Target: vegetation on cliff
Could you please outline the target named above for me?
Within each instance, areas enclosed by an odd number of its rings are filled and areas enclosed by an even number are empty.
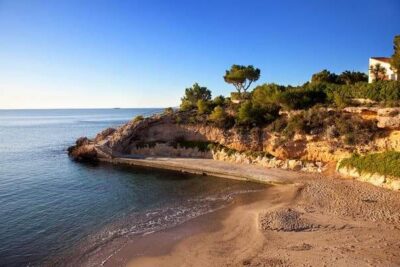
[[[398,36],[395,36],[393,42],[393,46],[394,52],[391,58],[391,62],[390,62],[392,67],[396,72],[399,77],[400,73],[400,35],[396,35]]]
[[[279,117],[279,111],[307,110],[316,106],[328,108],[341,108],[351,105],[358,105],[352,99],[368,99],[376,102],[376,106],[398,106],[400,103],[400,81],[377,81],[373,83],[369,83],[362,81],[361,74],[357,72],[344,71],[340,76],[325,70],[321,72],[313,75],[312,81],[299,86],[285,86],[272,83],[260,85],[256,87],[250,92],[242,93],[240,97],[235,92],[236,100],[228,97],[219,96],[211,101],[211,91],[204,87],[199,86],[197,83],[191,88],[187,88],[181,104],[181,111],[197,110],[198,115],[208,115],[209,121],[223,125],[222,121],[229,120],[228,116],[234,120],[237,125],[260,126],[268,125]],[[338,79],[344,82],[337,82]]]
[[[240,88],[230,96],[235,95],[235,99],[228,97],[218,96],[212,100],[211,90],[196,83],[190,88],[186,89],[182,101],[180,111],[174,114],[177,123],[199,124],[209,124],[227,130],[233,128],[240,128],[249,130],[254,127],[265,128],[271,132],[280,135],[283,141],[293,137],[297,134],[310,135],[317,135],[326,139],[334,139],[340,141],[344,145],[366,144],[376,137],[380,137],[384,131],[377,128],[376,121],[363,119],[357,114],[342,113],[341,108],[353,104],[351,99],[360,98],[366,98],[378,102],[379,106],[396,105],[400,102],[400,82],[394,81],[378,81],[370,84],[366,83],[366,75],[359,72],[346,71],[339,75],[324,70],[313,75],[311,81],[299,86],[285,86],[272,83],[256,86],[251,92],[246,91],[251,83],[259,78],[260,72],[252,66],[245,67],[237,65],[233,65],[230,71],[226,71],[224,78],[229,83],[233,83],[236,78],[235,87]],[[250,76],[253,80],[246,78],[246,71],[253,72]]]
[[[356,154],[349,158],[342,160],[339,165],[339,168],[347,167],[351,168],[355,168],[360,173],[368,173],[392,176],[400,179],[400,152],[392,151],[388,151],[381,153],[374,153],[363,156]]]

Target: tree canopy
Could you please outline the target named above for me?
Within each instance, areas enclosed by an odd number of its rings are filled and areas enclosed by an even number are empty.
[[[225,81],[226,82],[233,85],[235,87],[239,94],[245,93],[249,88],[252,83],[260,78],[260,69],[256,68],[255,68],[251,65],[246,66],[240,65],[232,65],[231,69],[226,71],[225,75],[223,77]]]
[[[338,81],[338,75],[329,71],[325,69],[321,71],[312,75],[311,82],[318,82],[333,83],[337,83]]]
[[[347,70],[338,75],[325,69],[321,71],[312,75],[311,82],[314,83],[323,82],[321,83],[343,84],[354,84],[358,82],[366,82],[368,81],[368,77],[365,73],[356,71],[351,71]]]
[[[394,46],[394,53],[391,58],[391,65],[392,69],[396,72],[398,76],[400,75],[400,39],[400,35],[398,35],[394,37],[394,42],[393,40]],[[399,77],[396,79],[400,80],[400,78]]]
[[[358,82],[366,82],[368,81],[368,77],[365,73],[361,72],[351,71],[344,71],[338,76],[338,80],[341,84],[345,84],[349,85],[350,84],[354,84]]]
[[[197,106],[199,100],[208,101],[211,99],[211,91],[206,87],[202,87],[197,83],[195,83],[192,87],[188,88],[185,89],[185,94],[183,98],[181,100],[181,109],[184,110],[188,110]]]
[[[373,77],[374,77],[374,81],[383,80],[385,80],[386,76],[386,69],[383,67],[382,67],[380,63],[377,63],[377,64],[370,66],[369,70]]]

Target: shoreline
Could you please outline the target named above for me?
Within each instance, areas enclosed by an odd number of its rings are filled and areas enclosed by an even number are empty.
[[[143,257],[161,257],[165,255],[169,255],[180,243],[194,236],[211,234],[220,231],[223,227],[223,221],[231,214],[233,210],[243,205],[255,202],[259,200],[262,194],[270,188],[266,188],[260,192],[252,192],[236,196],[232,203],[220,209],[196,217],[176,226],[155,232],[134,237],[126,246],[104,262],[104,267],[119,266],[130,266],[133,257],[134,258],[139,259]],[[156,265],[150,264],[153,266],[158,266]],[[141,266],[142,262],[138,265]]]

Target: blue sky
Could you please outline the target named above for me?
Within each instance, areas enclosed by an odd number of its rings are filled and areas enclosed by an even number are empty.
[[[197,82],[211,89],[214,96],[221,94],[226,95],[234,89],[223,81],[223,72],[233,64],[252,64],[261,69],[261,78],[257,83],[273,82],[296,85],[308,80],[311,74],[325,68],[335,72],[346,70],[357,70],[367,72],[369,56],[391,56],[393,35],[400,34],[400,0],[285,0],[281,1],[227,0],[192,1],[186,0],[96,1],[52,0],[47,1],[25,0],[0,0],[0,108],[74,108],[113,107],[154,107],[177,106],[185,88]]]

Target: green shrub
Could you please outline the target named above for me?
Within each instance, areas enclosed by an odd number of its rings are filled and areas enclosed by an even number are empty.
[[[191,116],[188,118],[188,122],[191,124],[196,124],[198,121],[196,117],[197,116]]]
[[[307,109],[319,103],[325,103],[327,99],[327,94],[320,88],[314,86],[310,87],[302,87],[286,89],[286,90],[279,94],[278,99],[279,104],[286,109],[289,110]]]
[[[224,109],[220,106],[216,106],[210,115],[209,118],[211,121],[218,122],[222,121],[226,118],[226,114]]]
[[[252,101],[248,100],[242,102],[239,108],[237,115],[237,123],[241,125],[248,125],[253,124],[259,126],[271,123],[279,116],[279,112],[280,108],[278,105],[269,103],[264,104],[261,106],[257,105],[253,105]]]
[[[388,151],[381,153],[375,153],[362,156],[355,154],[351,157],[341,161],[339,167],[347,167],[356,168],[359,173],[375,173],[383,175],[387,175],[395,177],[400,178],[400,152],[392,151]]]
[[[171,107],[167,107],[169,108],[165,108],[163,112],[164,115],[170,115],[174,113],[174,109]]]
[[[328,97],[328,101],[334,102],[334,98],[335,94],[339,94],[343,98],[364,98],[383,103],[386,106],[397,105],[400,100],[400,81],[377,81],[373,83],[359,82],[354,84],[348,85],[340,85],[334,86],[330,85],[326,90]]]
[[[338,83],[339,79],[338,75],[329,71],[325,69],[321,71],[312,75],[311,82],[314,83]]]
[[[254,122],[254,120],[252,112],[252,105],[251,101],[247,101],[249,100],[245,101],[240,105],[237,116],[237,122],[240,124],[249,124]]]
[[[222,127],[227,129],[233,127],[235,122],[233,118],[226,113],[224,109],[220,106],[216,106],[209,116],[208,119],[214,123],[217,127]]]
[[[345,143],[350,145],[359,144],[366,144],[376,137],[382,134],[383,130],[378,129],[375,121],[366,121],[357,115],[344,113],[335,111],[327,111],[323,109],[313,108],[306,111],[302,111],[302,112],[289,118],[285,127],[282,132],[286,137],[292,137],[295,133],[308,134],[322,134],[324,131],[329,138],[341,137]]]
[[[201,115],[209,113],[209,103],[207,101],[200,99],[197,102],[197,112],[200,116]]]
[[[137,115],[139,116],[136,116],[133,120],[134,123],[144,120],[144,117],[141,115]]]
[[[196,106],[198,101],[200,100],[209,101],[211,98],[211,91],[206,88],[208,87],[202,87],[197,83],[195,83],[192,87],[188,88],[185,89],[185,94],[183,98],[181,99],[181,103],[180,107],[182,111],[187,111],[192,109]]]
[[[216,97],[215,97],[212,102],[212,105],[215,106],[223,106],[225,103],[225,98],[221,95]]]
[[[189,101],[187,100],[182,100],[180,107],[180,110],[183,111],[188,111],[194,109],[195,106]]]
[[[252,101],[255,106],[261,106],[259,107],[273,103],[277,103],[278,98],[279,94],[283,92],[285,89],[285,87],[280,85],[274,84],[264,84],[260,86],[258,86],[253,90],[252,95]]]
[[[335,92],[333,95],[333,101],[336,107],[341,109],[345,107],[350,105],[351,103],[351,99],[344,94],[340,94],[339,92]]]

